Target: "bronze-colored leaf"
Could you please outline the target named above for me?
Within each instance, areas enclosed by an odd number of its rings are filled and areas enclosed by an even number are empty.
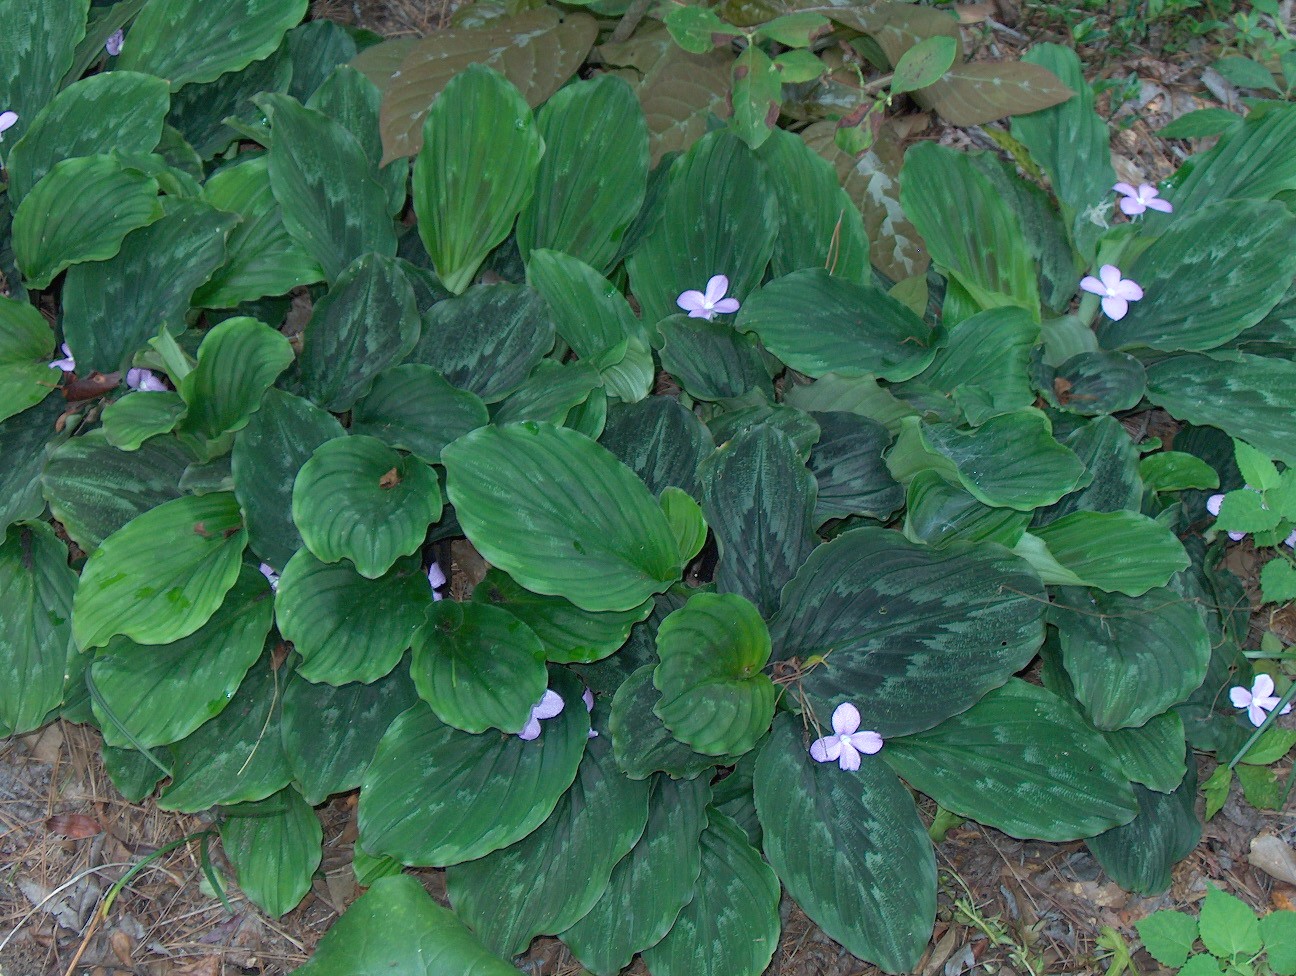
[[[392,77],[397,71],[404,60],[418,43],[418,38],[410,37],[400,37],[378,43],[367,48],[349,62],[350,66],[361,72],[383,92],[387,90]]]
[[[650,134],[651,159],[654,166],[665,153],[674,150],[685,150],[706,133],[708,117],[712,114],[727,116],[725,105],[730,83],[730,72],[734,57],[729,52],[719,49],[704,55],[690,54],[677,47],[672,47],[649,70],[636,91],[644,111]]]
[[[920,104],[933,109],[944,119],[957,126],[979,125],[1007,116],[1035,112],[1064,102],[1075,94],[1052,73],[1043,67],[1025,62],[995,63],[977,62],[954,66],[941,80],[912,95]]]
[[[46,830],[51,833],[63,837],[75,840],[89,838],[102,832],[103,828],[94,818],[81,814],[56,814],[46,819],[45,824]]]
[[[539,106],[576,72],[593,45],[597,32],[596,20],[584,13],[563,14],[547,7],[493,20],[481,28],[449,28],[417,41],[391,77],[381,105],[380,123],[384,152],[383,164],[397,158],[416,155],[422,144],[422,124],[432,103],[451,78],[472,64],[484,64],[498,71],[517,87],[531,107]]]
[[[905,52],[918,43],[931,37],[946,36],[959,40],[959,23],[957,19],[942,11],[933,8],[883,0],[868,7],[843,7],[827,6],[814,8],[838,23],[869,35],[878,43],[893,66]]]
[[[873,265],[894,282],[925,273],[929,260],[924,244],[917,230],[904,214],[899,201],[899,175],[903,161],[903,153],[889,126],[883,126],[870,150],[855,159],[838,149],[834,141],[835,122],[826,121],[816,123],[803,130],[802,137],[811,148],[833,164],[844,189],[861,212],[870,241],[870,257]]]

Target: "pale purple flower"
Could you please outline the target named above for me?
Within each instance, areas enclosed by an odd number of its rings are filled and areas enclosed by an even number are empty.
[[[587,686],[582,693],[582,699],[586,705],[587,711],[591,713],[594,705],[594,697],[592,692]],[[588,734],[588,738],[598,737],[599,733],[595,730],[591,728]]]
[[[1224,495],[1222,492],[1211,496],[1207,499],[1206,506],[1208,513],[1214,517],[1218,517]],[[1241,540],[1247,536],[1245,532],[1228,531],[1228,535],[1231,540],[1236,542]],[[1296,532],[1292,534],[1296,537]]]
[[[519,733],[519,738],[529,741],[538,738],[541,732],[540,721],[555,717],[563,711],[564,701],[558,693],[547,689],[537,704],[532,707],[528,721]]]
[[[19,119],[18,114],[12,111],[5,111],[0,114],[0,141],[3,141],[3,133],[15,125]]]
[[[164,382],[149,370],[141,368],[132,368],[127,371],[126,378],[126,384],[130,389],[143,392],[164,392],[168,389]]]
[[[444,572],[436,561],[432,561],[427,574],[434,601],[439,601],[443,599],[443,595],[439,591],[446,585],[447,579]]]
[[[68,346],[66,343],[62,343],[60,348],[65,358],[53,360],[48,364],[49,368],[53,368],[58,369],[65,373],[74,372],[76,368],[76,363]]]
[[[1250,690],[1242,686],[1235,686],[1230,691],[1230,701],[1236,708],[1245,709],[1253,726],[1258,727],[1264,723],[1267,713],[1276,707],[1280,699],[1274,693],[1275,686],[1272,678],[1267,674],[1261,673],[1256,675]],[[1291,704],[1287,704],[1278,714],[1285,715],[1291,711]]]
[[[105,44],[105,49],[108,55],[115,57],[120,54],[123,47],[124,37],[124,30],[119,28],[108,38]]]
[[[677,300],[677,305],[688,312],[690,317],[712,320],[717,313],[726,314],[737,312],[741,305],[736,299],[724,297],[729,287],[729,279],[724,275],[715,275],[709,279],[705,291],[687,290],[680,294]]]
[[[1128,216],[1136,216],[1148,209],[1169,213],[1174,209],[1169,202],[1159,198],[1159,191],[1152,184],[1142,183],[1136,188],[1127,183],[1119,182],[1112,188],[1123,197],[1118,202],[1121,211]]]
[[[1294,529],[1285,540],[1283,544],[1291,548],[1296,549],[1296,529]]]
[[[811,757],[819,763],[838,761],[841,769],[851,771],[859,769],[861,753],[871,755],[877,753],[883,746],[883,738],[875,731],[858,732],[861,719],[857,709],[851,703],[841,703],[832,714],[832,724],[835,734],[816,739],[809,749]]]
[[[1127,314],[1129,302],[1143,299],[1143,291],[1137,283],[1122,277],[1120,270],[1116,266],[1108,264],[1100,268],[1099,277],[1087,276],[1080,281],[1081,290],[1102,296],[1102,307],[1105,314],[1113,320],[1119,320]]]
[[[280,576],[269,564],[262,562],[258,568],[260,573],[266,578],[270,585],[272,591],[277,591]]]

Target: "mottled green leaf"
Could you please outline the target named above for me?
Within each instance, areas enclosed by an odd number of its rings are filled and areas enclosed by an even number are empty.
[[[198,350],[196,367],[178,384],[178,391],[188,406],[180,430],[211,438],[245,427],[275,380],[293,361],[294,354],[288,339],[279,332],[252,318],[236,317],[221,322],[206,333]]]
[[[672,397],[654,396],[632,404],[614,405],[609,408],[607,424],[599,441],[639,477],[657,496],[668,486],[680,487],[696,500],[701,498],[701,484],[697,474],[699,462],[714,451],[714,441],[708,429],[688,410]]]
[[[54,344],[54,335],[48,323],[36,308],[23,302],[0,296],[0,423],[40,402],[58,386],[58,376],[49,365]]]
[[[295,789],[288,787],[263,800],[225,808],[220,829],[222,847],[234,868],[240,888],[249,899],[272,916],[281,917],[297,905],[310,890],[312,878],[322,859],[322,828],[317,814]]]

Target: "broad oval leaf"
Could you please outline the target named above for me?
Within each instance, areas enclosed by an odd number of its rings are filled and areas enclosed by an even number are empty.
[[[774,710],[775,686],[761,670],[770,658],[769,632],[757,609],[743,597],[732,594],[699,593],[663,621],[657,633],[657,650],[661,661],[654,670],[654,685],[663,695],[653,710],[675,736],[698,752],[710,755],[740,755],[750,750],[768,729]]]
[[[166,644],[192,634],[211,618],[238,577],[247,536],[234,494],[216,491],[206,495],[181,497],[145,512],[106,538],[89,558],[82,572],[74,605],[73,630],[78,646],[84,650],[105,644],[118,633],[142,644]]]
[[[301,658],[296,669],[306,680],[340,686],[354,682],[369,683],[391,672],[411,643],[433,598],[418,557],[399,559],[390,571],[374,580],[361,576],[350,562],[322,563],[303,548],[283,567],[275,600],[276,622],[285,639],[292,641]]]
[[[866,757],[858,771],[846,772],[832,763],[815,763],[808,754],[808,743],[796,717],[783,713],[758,755],[754,777],[756,807],[762,829],[765,853],[788,892],[815,923],[855,955],[896,973],[912,971],[927,944],[936,910],[936,865],[930,839],[907,790],[879,758]]]
[[[765,347],[793,369],[815,378],[831,372],[846,376],[874,375],[893,382],[908,379],[923,371],[935,355],[935,335],[923,320],[897,300],[876,289],[833,276],[823,269],[806,269],[777,278],[752,295],[739,314],[735,325],[740,331],[757,333]]]
[[[89,261],[101,261],[118,253],[127,234],[163,216],[157,182],[139,171],[127,168],[112,155],[94,155],[64,160],[53,167],[21,202],[13,216],[12,243],[14,256],[30,288],[45,289],[59,273],[72,265]]]
[[[918,381],[951,396],[970,425],[977,426],[993,417],[1031,406],[1035,399],[1029,372],[1031,351],[1039,341],[1040,327],[1025,309],[1005,307],[981,312],[961,321],[950,331],[946,341],[936,353],[931,365],[918,377]]]
[[[550,685],[565,701],[561,714],[542,723],[540,738],[530,741],[492,731],[473,736],[440,722],[426,705],[420,703],[397,718],[382,739],[362,787],[359,812],[360,843],[367,851],[393,855],[406,864],[446,866],[472,860],[519,841],[545,821],[575,777],[589,733],[589,716],[581,700],[580,683],[566,673],[554,671]]]
[[[659,495],[667,487],[679,487],[696,500],[702,496],[698,467],[702,459],[710,455],[715,447],[712,435],[694,414],[672,397],[652,396],[631,404],[610,406],[606,425],[599,442],[639,477],[654,495]]]
[[[543,645],[527,625],[503,609],[479,602],[459,603],[446,599],[432,606],[413,640],[412,677],[419,694],[443,722],[465,732],[482,733],[494,727],[507,734],[519,733],[530,718],[531,708],[540,701],[548,684]]]
[[[905,541],[898,533],[868,526],[850,531],[815,550],[783,592],[783,608],[770,626],[777,660],[797,660],[803,668],[818,656],[824,660],[802,677],[801,686],[823,726],[841,701],[853,701],[873,728],[886,737],[923,731],[968,708],[990,690],[1001,685],[1030,661],[1043,641],[1045,596],[1042,585],[1026,563],[999,546],[982,544],[934,550]],[[956,684],[944,680],[951,672],[960,675]]]
[[[453,440],[488,423],[489,415],[485,404],[473,393],[455,388],[432,367],[420,364],[407,364],[388,368],[375,377],[370,392],[357,403],[352,412],[351,433],[372,435],[395,448],[408,451],[430,464],[439,462],[442,449]]]
[[[685,392],[696,399],[714,401],[740,398],[755,390],[771,397],[773,390],[758,343],[754,337],[737,333],[730,326],[708,320],[677,314],[662,320],[655,328],[663,341],[659,351],[662,368],[673,375]]]
[[[816,479],[817,489],[814,521],[818,526],[830,519],[858,515],[881,520],[887,519],[904,504],[905,490],[892,477],[882,457],[892,438],[883,425],[866,417],[846,412],[825,412],[812,414],[821,431],[820,437],[810,452],[809,467]]]
[[[563,596],[587,611],[630,610],[679,579],[683,562],[667,519],[642,482],[603,448],[577,432],[543,423],[528,422],[499,428],[486,427],[465,435],[444,449],[442,459],[447,471],[447,491],[463,530],[483,557],[537,593]]]
[[[559,933],[581,920],[602,896],[615,865],[628,854],[642,835],[648,818],[649,785],[624,778],[613,762],[611,745],[602,736],[589,741],[574,781],[545,822],[521,841],[476,860],[450,867],[446,875],[447,892],[458,915],[466,920],[490,948],[507,958],[524,951],[536,935]]]
[[[676,298],[687,289],[702,290],[713,275],[727,276],[730,296],[742,301],[759,285],[772,254],[778,230],[778,207],[764,164],[736,135],[723,129],[705,136],[671,166],[659,221],[627,261],[631,287],[642,308],[644,321],[651,323],[677,311]]]
[[[531,197],[544,146],[530,109],[516,88],[498,72],[480,65],[472,65],[449,82],[432,105],[423,124],[423,144],[414,167],[413,196],[419,232],[439,278],[452,293],[460,294],[469,286],[486,255],[507,236],[516,216]]]
[[[90,672],[98,693],[91,701],[106,743],[112,746],[146,748],[173,743],[184,738],[227,706],[249,671],[260,656],[273,618],[273,603],[265,579],[246,563],[222,604],[204,625],[186,637],[162,646],[142,646],[126,637],[117,636],[96,653]]]
[[[892,95],[927,88],[942,78],[951,67],[960,52],[958,39],[944,35],[937,35],[923,40],[907,50],[896,62],[890,87]]]
[[[1088,837],[1133,819],[1136,802],[1117,758],[1100,735],[1087,725],[1070,706],[1047,690],[1014,678],[962,713],[925,732],[888,740],[882,756],[912,786],[935,799],[944,808],[1017,837],[1059,841]]]
[[[188,407],[180,429],[211,438],[242,429],[260,406],[267,391],[279,375],[293,362],[294,354],[288,339],[278,331],[253,318],[235,317],[221,322],[206,333],[199,348],[196,367],[179,382],[178,390]]]
[[[357,435],[323,442],[298,472],[292,494],[293,519],[308,549],[324,563],[349,558],[363,577],[374,579],[386,573],[401,556],[414,553],[423,542],[428,526],[439,519],[443,506],[436,474],[418,458],[403,457],[375,438]]]
[[[1130,511],[1101,512],[1077,511],[1035,529],[1030,533],[1043,543],[1049,555],[1064,571],[1056,577],[1051,576],[1047,565],[1038,566],[1046,582],[1090,586],[1105,591],[1137,597],[1155,587],[1164,586],[1172,576],[1189,565],[1189,557],[1173,532],[1149,517]]]
[[[36,522],[19,525],[0,543],[0,604],[6,609],[0,616],[0,667],[9,678],[0,692],[0,723],[8,734],[22,734],[42,726],[50,712],[63,702],[65,685],[78,652],[72,641],[71,617],[76,576],[67,566],[68,552],[47,524]]]
[[[656,713],[656,706],[661,697],[653,684],[655,662],[638,668],[621,682],[615,693],[609,719],[609,730],[619,768],[631,779],[645,780],[655,772],[663,772],[674,778],[692,778],[725,761],[724,757],[703,755],[673,736]]]
[[[960,486],[950,483],[933,470],[925,470],[918,473],[908,484],[904,528],[904,536],[912,542],[919,542],[940,549],[954,542],[993,542],[1010,548],[1018,543],[1030,522],[1031,514],[1006,508],[992,508],[983,504]]]
[[[355,976],[359,973],[385,971],[392,976],[448,976],[453,973],[477,976],[515,976],[516,968],[492,955],[455,915],[432,900],[418,880],[408,874],[377,879],[328,931],[308,963],[294,971],[297,976]]]
[[[645,961],[656,976],[759,976],[769,963],[778,944],[780,930],[778,877],[748,842],[745,833],[728,817],[712,808],[707,812],[708,822],[699,839],[701,850],[701,867],[691,900],[682,909],[670,931],[660,942],[642,952]]]
[[[35,307],[23,302],[0,296],[0,423],[45,399],[56,387],[49,363],[54,337],[48,323]]]
[[[223,850],[233,865],[240,888],[251,901],[276,918],[285,914],[301,902],[310,889],[312,878],[322,859],[322,828],[317,814],[295,789],[287,787],[265,800],[224,808],[220,832]]]
[[[1186,774],[1184,722],[1177,711],[1168,711],[1151,719],[1141,727],[1102,732],[1103,737],[1116,755],[1124,773],[1130,780],[1157,792],[1168,793],[1177,788]]]
[[[5,110],[17,112],[18,116],[11,139],[20,136],[58,89],[62,80],[73,64],[78,46],[85,36],[90,0],[32,0],[13,10],[11,28],[0,40],[0,91],[5,91]]]

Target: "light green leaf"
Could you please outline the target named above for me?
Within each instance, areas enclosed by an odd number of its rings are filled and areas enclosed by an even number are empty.
[[[1296,972],[1296,912],[1281,910],[1271,912],[1259,919],[1260,930],[1265,944],[1268,964],[1277,976],[1293,976]]]
[[[1198,922],[1202,942],[1211,953],[1224,960],[1245,960],[1259,952],[1262,946],[1259,924],[1254,911],[1245,903],[1235,896],[1231,895],[1208,883],[1206,896],[1202,903]]]
[[[907,50],[895,64],[890,87],[892,95],[914,91],[934,84],[950,69],[959,53],[959,42],[954,38],[942,34],[924,39]]]
[[[1182,912],[1163,909],[1137,921],[1135,925],[1144,946],[1157,962],[1174,969],[1182,967],[1187,959],[1198,936],[1198,924],[1196,919]]]
[[[1174,533],[1147,516],[1128,511],[1104,512],[1078,511],[1032,530],[1032,535],[1040,540],[1054,559],[1083,584],[1108,592],[1138,597],[1155,587],[1164,586],[1171,576],[1188,566],[1188,557]],[[1070,581],[1045,579],[1049,582],[1066,583]]]
[[[721,20],[714,11],[707,7],[682,5],[670,7],[664,19],[665,25],[675,43],[686,51],[696,54],[707,53],[719,43],[729,43],[736,35],[735,28]]]
[[[1171,451],[1162,451],[1146,456],[1140,461],[1139,474],[1147,488],[1157,492],[1169,492],[1189,489],[1208,490],[1219,488],[1219,474],[1205,462],[1191,454]]]
[[[733,63],[731,97],[733,108],[730,127],[753,150],[759,149],[770,136],[779,118],[782,98],[782,77],[771,58],[757,44],[749,44]]]
[[[225,491],[175,499],[143,513],[104,540],[90,556],[82,572],[74,603],[73,629],[77,645],[84,650],[105,644],[118,633],[142,644],[166,644],[192,634],[211,618],[236,580],[247,536],[234,495]]]
[[[288,787],[264,800],[225,808],[220,829],[222,847],[234,868],[241,889],[251,901],[276,918],[281,917],[297,905],[310,890],[312,878],[322,859],[322,828],[317,814],[295,789]]]
[[[48,323],[36,308],[26,303],[0,296],[0,423],[40,402],[58,386],[59,374],[48,365],[53,356],[54,335]]]
[[[1259,113],[1226,130],[1213,148],[1190,159],[1176,175],[1175,185],[1165,194],[1175,207],[1174,216],[1163,218],[1157,213],[1153,226],[1165,226],[1204,206],[1228,200],[1267,200],[1282,192],[1296,188],[1296,162],[1290,150],[1296,139],[1296,112],[1285,109]]]
[[[293,361],[294,354],[288,339],[276,330],[252,318],[236,317],[221,322],[206,333],[199,347],[196,366],[177,386],[188,407],[180,429],[211,439],[245,427],[275,380]]]
[[[439,278],[452,293],[460,294],[470,285],[487,254],[507,236],[515,218],[532,195],[544,144],[527,103],[509,81],[497,72],[481,65],[471,65],[448,83],[432,105],[423,124],[423,144],[414,167],[413,197],[419,232]]]
[[[487,427],[467,434],[445,448],[441,456],[447,470],[447,493],[466,534],[483,557],[535,592],[563,596],[585,610],[631,610],[678,579],[683,565],[670,525],[643,483],[604,449],[577,432],[543,423],[530,422],[501,428]]]

